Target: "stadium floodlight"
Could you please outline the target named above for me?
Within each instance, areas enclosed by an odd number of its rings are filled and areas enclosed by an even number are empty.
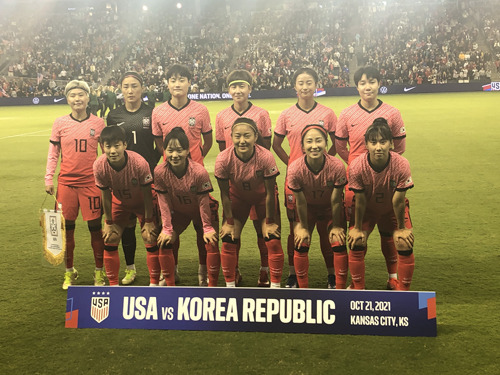
[[[148,6],[147,5],[143,5],[142,8],[142,9],[144,12],[148,11]]]
[[[176,4],[176,7],[179,9],[183,8],[182,7],[182,2],[181,4],[180,2]]]

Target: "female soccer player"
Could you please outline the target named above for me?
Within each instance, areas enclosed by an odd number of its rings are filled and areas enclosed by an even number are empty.
[[[119,126],[125,130],[127,135],[127,150],[137,152],[148,162],[152,174],[162,154],[155,149],[155,141],[152,131],[152,107],[145,104],[142,99],[143,78],[137,72],[129,71],[123,75],[120,82],[120,86],[124,101],[124,105],[111,110],[108,114],[107,119],[107,125],[115,125]],[[135,259],[136,245],[135,226],[136,228],[136,218],[132,217],[128,226],[124,229],[121,240],[126,263],[125,277],[122,280],[122,284],[127,285],[133,283],[136,277]]]
[[[189,159],[190,150],[188,137],[182,128],[176,127],[166,135],[163,147],[166,162],[156,167],[155,172],[155,189],[158,194],[158,198],[163,221],[163,228],[158,238],[158,243],[160,247],[160,263],[168,286],[175,286],[175,261],[172,246],[176,239],[187,227],[191,221],[196,231],[200,232],[205,242],[205,248],[207,255],[208,287],[217,286],[220,267],[220,256],[218,248],[218,215],[211,210],[209,194],[213,189],[208,173],[202,165]]]
[[[219,112],[216,117],[216,140],[221,151],[233,145],[231,134],[231,127],[235,120],[241,117],[245,117],[253,119],[257,125],[262,144],[266,149],[270,149],[271,145],[271,120],[268,111],[253,104],[249,101],[249,96],[252,90],[253,77],[247,70],[234,70],[228,74],[226,81],[229,89],[229,93],[233,99],[233,104],[229,107]],[[267,248],[261,230],[261,223],[256,217],[254,208],[250,213],[257,235],[257,245],[260,251],[261,263],[259,278],[257,285],[261,287],[269,287],[269,268],[267,252]],[[237,286],[241,278],[241,274],[237,263],[236,275],[236,280]]]
[[[61,159],[60,172],[58,177],[57,200],[61,203],[66,224],[66,270],[62,287],[65,291],[78,277],[78,273],[73,266],[75,243],[74,235],[75,223],[80,208],[83,219],[88,222],[96,269],[94,273],[94,285],[100,286],[105,285],[105,274],[103,270],[103,256],[104,246],[101,228],[101,194],[95,184],[92,166],[97,156],[98,140],[101,132],[105,125],[103,120],[86,111],[89,100],[90,89],[86,82],[74,80],[65,85],[65,94],[72,113],[56,119],[53,125],[47,161],[45,180],[45,191],[49,194],[54,195],[53,177],[58,163],[59,155],[65,155]]]
[[[352,281],[351,289],[365,289],[365,268],[364,257],[366,250],[366,240],[376,224],[380,232],[389,233],[394,238],[393,245],[398,254],[396,290],[409,290],[414,268],[414,259],[413,250],[414,238],[409,211],[409,204],[405,197],[406,191],[414,186],[408,161],[396,152],[391,151],[394,147],[392,131],[385,118],[377,118],[365,133],[365,144],[368,151],[354,160],[349,167],[349,187],[355,194],[354,218],[351,220],[348,239],[350,249],[349,254],[349,265]]]
[[[296,218],[294,222],[294,237],[295,243],[294,262],[299,288],[308,288],[308,272],[309,264],[308,253],[313,229],[316,225],[322,243],[328,242],[333,252],[336,281],[336,288],[344,290],[346,282],[348,261],[345,240],[345,222],[343,212],[343,190],[346,183],[346,174],[344,165],[340,160],[326,153],[327,141],[327,133],[321,125],[308,125],[302,130],[301,143],[305,155],[290,164],[287,173],[289,189],[294,192],[296,203]]]
[[[271,288],[280,288],[284,256],[280,240],[280,219],[276,208],[275,189],[275,180],[279,172],[273,156],[270,151],[256,143],[259,136],[257,125],[252,119],[241,117],[236,120],[232,126],[232,137],[233,147],[227,148],[218,155],[216,159],[214,174],[218,181],[220,189],[223,208],[224,222],[220,232],[220,236],[222,240],[221,261],[227,287],[235,287],[235,269],[237,257],[237,250],[240,245],[240,238],[242,229],[249,215],[251,207],[255,206],[256,216],[261,223],[262,231],[267,246],[271,281]]]
[[[295,73],[292,80],[298,99],[297,103],[291,107],[283,111],[279,117],[274,131],[273,148],[276,154],[287,166],[303,155],[301,141],[301,133],[306,124],[318,124],[324,127],[332,140],[332,146],[328,152],[331,156],[335,155],[334,138],[337,118],[333,110],[316,102],[314,96],[319,79],[317,73],[311,68],[300,68]],[[297,288],[297,281],[293,264],[294,256],[294,243],[293,226],[295,207],[295,200],[293,192],[288,189],[287,182],[285,182],[285,204],[290,225],[290,233],[287,244],[289,268],[289,276],[285,287]],[[335,282],[333,260],[330,243],[324,240],[321,244],[321,248],[328,271],[328,287],[333,289]],[[290,147],[290,155],[283,149],[282,144],[286,136]],[[326,234],[319,238],[328,239]]]
[[[159,282],[160,270],[158,246],[156,240],[158,233],[158,220],[154,206],[151,186],[153,179],[149,166],[145,159],[137,153],[132,151],[126,151],[127,145],[126,134],[123,128],[116,126],[107,126],[101,133],[100,141],[105,155],[101,155],[94,163],[93,167],[96,185],[102,190],[103,204],[103,209],[106,219],[103,234],[105,244],[104,259],[107,275],[110,285],[119,285],[118,277],[120,264],[120,260],[117,249],[123,232],[130,220],[131,215],[136,216],[140,222],[142,236],[147,252],[147,261],[150,277],[150,286],[157,286]]]

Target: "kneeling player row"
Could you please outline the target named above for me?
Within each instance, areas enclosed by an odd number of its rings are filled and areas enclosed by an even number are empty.
[[[221,264],[227,287],[235,286],[237,281],[236,268],[242,228],[249,216],[257,222],[268,252],[271,287],[280,287],[284,258],[280,236],[280,221],[275,179],[279,173],[273,155],[259,144],[259,134],[253,119],[239,118],[232,126],[233,146],[218,154],[214,173],[220,187],[224,222],[219,232],[217,202],[208,194],[213,190],[209,176],[204,167],[189,159],[189,140],[181,128],[174,129],[164,140],[166,162],[156,167],[154,188],[157,192],[162,221],[161,232],[156,239],[153,198],[149,185],[153,182],[148,164],[137,154],[125,151],[126,141],[124,132],[119,127],[107,127],[100,136],[105,154],[95,162],[94,171],[97,184],[103,191],[103,207],[107,219],[104,228],[106,273],[111,285],[118,285],[119,256],[116,250],[121,234],[127,225],[131,212],[139,217],[146,246],[151,285],[158,285],[161,272],[168,285],[175,285],[175,268],[174,249],[178,244],[178,237],[192,221],[204,243],[198,243],[201,256],[206,256],[208,286],[216,286]],[[351,271],[352,281],[351,288],[364,289],[364,259],[367,237],[377,223],[382,236],[394,236],[393,245],[398,276],[389,281],[392,288],[408,290],[413,272],[413,237],[405,193],[413,185],[407,160],[390,150],[392,145],[392,133],[384,119],[377,119],[365,134],[367,152],[350,164],[350,189],[355,192],[355,204],[344,211],[343,190],[347,182],[344,165],[336,158],[326,154],[327,134],[321,125],[306,126],[302,132],[302,145],[305,155],[292,163],[287,171],[287,186],[293,193],[295,199],[287,199],[288,217],[292,218],[295,247],[293,256],[299,287],[308,287],[308,253],[312,230],[317,226],[325,261],[333,263],[337,288],[345,288],[348,267]],[[345,211],[350,216],[351,227],[347,238],[345,233],[346,219]],[[219,234],[222,241],[220,258],[218,248]],[[346,241],[352,249],[347,256]]]

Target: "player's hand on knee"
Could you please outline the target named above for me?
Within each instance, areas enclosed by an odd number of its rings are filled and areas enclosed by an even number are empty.
[[[330,230],[329,235],[329,239],[330,243],[334,243],[337,242],[341,245],[345,245],[346,236],[345,229],[341,227],[332,227]]]
[[[115,224],[105,224],[103,230],[103,237],[104,243],[115,244],[115,243],[119,243],[120,239],[120,234],[119,227]]]
[[[176,237],[175,232],[173,232],[170,234],[166,233],[162,231],[158,236],[157,239],[157,243],[159,248],[166,247],[174,242]]]
[[[349,230],[348,238],[348,242],[349,246],[351,249],[356,246],[366,247],[367,235],[365,231],[360,230],[356,228],[353,228]]]
[[[203,236],[205,243],[215,245],[217,245],[218,237],[217,232],[215,231],[212,232],[204,233]]]
[[[402,229],[399,229],[395,231],[394,230],[393,236],[394,242],[397,250],[400,251],[404,251],[413,249],[414,243],[414,235],[412,229],[406,228]]]
[[[310,243],[311,237],[309,231],[301,225],[299,223],[294,229],[294,244],[296,248],[298,248],[303,244],[309,245]]]
[[[154,243],[156,239],[156,234],[155,229],[156,231],[156,226],[154,222],[146,222],[142,228],[141,230],[141,234],[143,239],[145,243],[150,244]]]

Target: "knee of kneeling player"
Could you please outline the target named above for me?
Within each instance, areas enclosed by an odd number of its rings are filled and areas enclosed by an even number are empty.
[[[413,249],[404,250],[400,250],[398,249],[397,251],[400,256],[411,256],[409,255],[413,254]]]
[[[222,242],[227,243],[234,244],[238,244],[240,241],[240,239],[235,239],[233,240],[230,235],[226,235],[221,238]]]

